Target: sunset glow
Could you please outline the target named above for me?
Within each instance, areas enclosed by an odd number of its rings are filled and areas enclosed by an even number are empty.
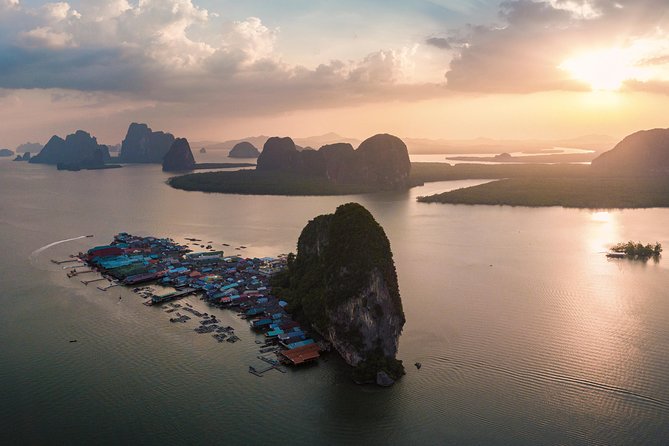
[[[31,138],[43,143],[52,135],[85,128],[105,143],[118,144],[129,122],[140,121],[199,140],[219,141],[261,134],[313,135],[331,132],[359,139],[381,130],[409,137],[474,139],[480,136],[501,139],[541,139],[597,134],[619,138],[640,127],[666,127],[663,113],[669,88],[669,20],[654,0],[609,2],[550,0],[461,2],[449,1],[388,4],[376,0],[364,3],[295,2],[280,7],[273,3],[200,0],[145,0],[138,2],[104,0],[57,2],[0,0],[0,122],[4,123],[2,146],[13,147]]]
[[[627,52],[621,49],[616,48],[586,53],[569,59],[562,63],[559,67],[569,73],[573,79],[588,84],[592,90],[611,91],[619,90],[623,85],[625,81],[634,79],[639,75],[638,70],[633,65]]]

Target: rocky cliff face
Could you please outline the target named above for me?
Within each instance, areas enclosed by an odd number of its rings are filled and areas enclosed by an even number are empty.
[[[411,168],[407,147],[401,139],[389,134],[378,134],[363,141],[356,151],[359,160],[358,164],[361,178],[368,184],[372,184],[384,189],[395,189],[409,187],[409,175]]]
[[[169,150],[163,159],[162,170],[167,172],[178,171],[185,171],[192,170],[195,166],[195,160],[188,142],[186,138],[177,138],[171,146]]]
[[[317,151],[310,149],[298,151],[291,138],[270,138],[265,145],[263,151],[258,159],[257,170],[285,172],[293,174],[323,177],[336,184],[357,184],[370,185],[380,190],[402,189],[408,187],[411,166],[406,145],[397,137],[386,134],[378,134],[366,140],[355,151],[350,144],[342,143],[325,145]]]
[[[400,335],[405,321],[390,244],[382,228],[365,208],[355,202],[338,207],[334,214],[320,216],[309,222],[300,235],[297,256],[288,269],[289,280],[286,295],[294,311],[303,314],[324,337],[328,339],[346,362],[354,367],[354,377],[359,381],[366,382],[375,381],[377,373],[382,372],[396,380],[404,373],[401,361],[395,360]]]
[[[592,169],[601,172],[626,175],[632,175],[665,174],[669,173],[669,129],[653,129],[634,133],[626,137],[611,150],[604,153],[592,161]]]
[[[30,161],[31,157],[31,153],[29,152],[25,152],[23,155],[17,154],[16,158],[12,161]]]
[[[85,131],[79,130],[63,139],[54,135],[38,154],[29,159],[30,163],[37,163],[54,165],[61,164],[67,164],[93,166],[99,166],[110,160],[109,152],[107,146],[98,144],[97,139]]]
[[[260,152],[251,142],[243,141],[238,143],[233,147],[229,153],[228,157],[233,158],[259,158]]]
[[[348,143],[336,143],[322,146],[319,151],[325,159],[326,169],[325,174],[328,180],[340,184],[355,183],[359,177],[359,172],[355,167],[357,163],[356,154],[352,145]]]
[[[295,172],[300,170],[301,166],[301,158],[292,139],[288,137],[270,137],[264,145],[262,153],[258,157],[256,170],[261,171],[272,171]]]
[[[164,157],[167,153],[174,142],[175,138],[171,133],[165,133],[161,131],[155,132],[145,124],[131,123],[125,138],[122,142],[119,160],[124,163],[162,163]]]

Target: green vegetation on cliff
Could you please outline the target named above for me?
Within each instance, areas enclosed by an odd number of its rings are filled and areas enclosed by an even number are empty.
[[[590,176],[578,178],[543,178],[539,177],[511,178],[424,197],[419,197],[417,201],[429,203],[472,204],[527,206],[559,206],[577,208],[636,208],[669,207],[669,177],[604,177]]]
[[[374,185],[335,183],[318,176],[297,176],[290,173],[272,171],[241,170],[230,172],[212,172],[191,174],[175,177],[168,181],[171,186],[182,190],[237,194],[266,195],[344,195],[370,193],[379,191]],[[410,186],[417,186],[427,182],[469,179],[496,179],[518,177],[578,177],[587,175],[588,165],[499,165],[461,164],[452,166],[446,163],[412,163],[409,181]]]
[[[168,184],[175,188],[190,191],[213,192],[235,194],[266,195],[344,195],[375,192],[375,188],[369,185],[355,184],[335,184],[321,177],[299,176],[288,173],[272,171],[240,170],[238,171],[197,173],[174,177],[169,180]]]
[[[395,379],[403,374],[402,362],[395,359],[398,337],[405,320],[389,241],[382,228],[365,208],[356,203],[348,203],[337,208],[334,214],[322,215],[310,221],[299,236],[297,256],[289,255],[287,270],[273,278],[273,286],[278,295],[288,301],[291,312],[309,321],[315,329],[328,338],[349,363],[356,366],[356,380],[360,382],[373,381],[377,372],[382,370]]]

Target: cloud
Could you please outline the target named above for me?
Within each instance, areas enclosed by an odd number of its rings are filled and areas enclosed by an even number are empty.
[[[412,84],[416,45],[375,51],[357,60],[332,60],[312,68],[285,61],[277,49],[280,28],[267,26],[258,16],[232,22],[187,0],[142,0],[134,4],[124,0],[94,0],[80,3],[76,11],[67,2],[49,3],[36,9],[24,8],[10,20],[0,15],[0,88],[27,89],[63,89],[87,92],[109,92],[121,97],[158,104],[166,110],[216,110],[220,113],[266,113],[304,108],[339,106],[351,102],[415,99],[445,94],[441,85]]]
[[[52,22],[59,22],[68,18],[68,17],[81,18],[81,14],[71,8],[71,6],[66,2],[58,2],[56,3],[48,3],[42,6],[41,9],[43,13],[44,18]]]
[[[1,0],[0,3],[0,9],[18,9],[20,5],[19,0]]]
[[[627,54],[629,49],[638,49],[640,42],[667,42],[669,38],[669,16],[656,12],[663,9],[663,0],[622,0],[615,2],[604,0],[554,0],[546,1],[514,0],[501,3],[499,15],[500,23],[489,25],[472,25],[462,29],[450,30],[449,39],[461,39],[462,43],[457,45],[451,44],[454,56],[446,73],[448,88],[452,90],[494,93],[529,93],[554,90],[580,90],[590,88],[583,80],[574,79],[570,73],[561,68],[566,60],[576,57],[587,58],[588,52],[597,53],[611,49],[620,48]],[[669,53],[663,53],[659,45],[653,44],[653,51],[638,50],[637,59],[662,57]],[[664,76],[658,69],[654,76]],[[636,63],[632,56],[630,64]],[[627,84],[638,86],[639,82]],[[641,81],[654,79],[635,79]]]
[[[24,32],[19,35],[19,41],[24,45],[28,47],[35,48],[41,47],[43,48],[58,49],[76,46],[76,45],[73,41],[73,37],[71,34],[63,32],[58,32],[49,27],[40,27]]]
[[[440,49],[446,49],[448,50],[452,49],[451,44],[448,38],[438,37],[430,37],[425,40],[426,44],[433,46]]]

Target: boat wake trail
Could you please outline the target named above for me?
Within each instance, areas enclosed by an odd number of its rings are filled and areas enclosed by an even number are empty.
[[[44,246],[34,251],[30,254],[29,259],[32,260],[36,258],[39,254],[48,249],[54,246],[64,243],[81,239],[88,237],[85,235],[81,236],[68,239],[57,241]]]

